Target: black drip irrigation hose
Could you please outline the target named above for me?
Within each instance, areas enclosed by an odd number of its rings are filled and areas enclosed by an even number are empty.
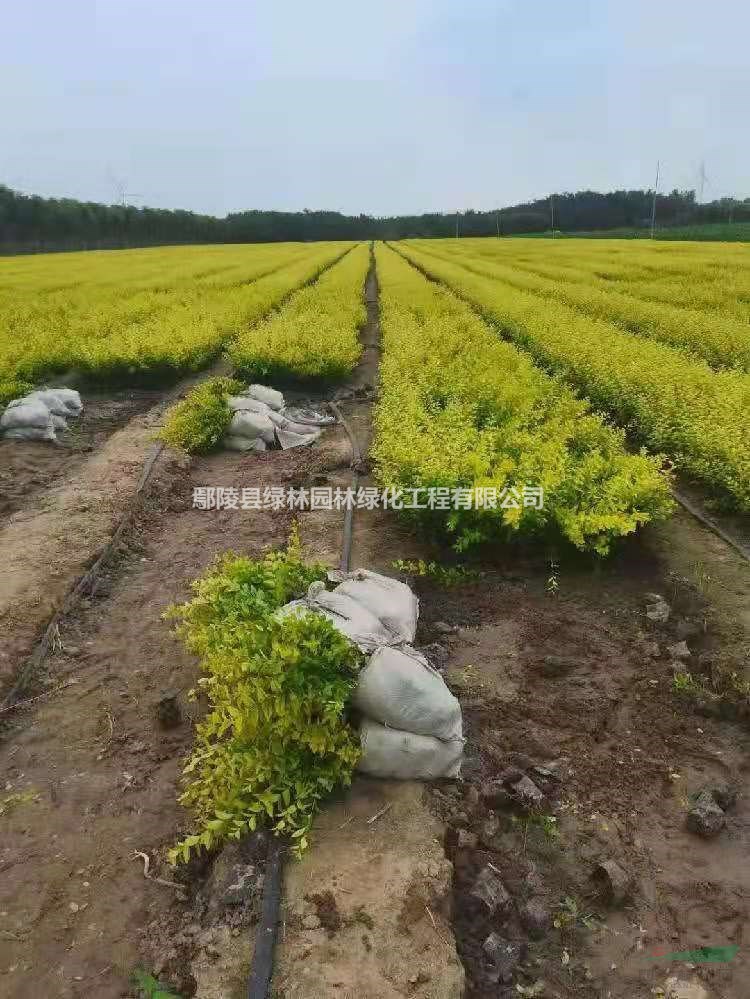
[[[282,853],[284,845],[278,837],[272,834],[268,838],[268,848],[264,884],[261,918],[256,932],[255,947],[247,991],[247,999],[264,999],[267,995],[272,973],[281,897],[282,873]]]
[[[247,999],[266,999],[273,970],[274,955],[279,919],[283,870],[282,856],[286,843],[275,835],[269,834],[261,916],[255,935],[255,945],[247,991]],[[361,463],[362,457],[358,442],[349,424],[335,403],[329,403],[329,407],[345,430],[351,444],[353,473],[352,488],[356,490],[358,482],[357,466]],[[352,505],[347,505],[344,521],[340,570],[347,573],[350,568],[353,533],[354,512]]]
[[[704,526],[711,531],[740,555],[745,561],[750,562],[750,551],[733,537],[718,524],[709,517],[697,506],[676,490],[672,490],[673,497],[681,506]]]

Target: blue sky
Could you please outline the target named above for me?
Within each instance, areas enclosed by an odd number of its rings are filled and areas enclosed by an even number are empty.
[[[222,214],[247,208],[322,208],[382,214],[494,207],[560,190],[650,187],[658,157],[662,162],[663,187],[695,187],[702,159],[708,176],[705,196],[750,195],[747,161],[750,142],[750,60],[746,54],[750,9],[738,0],[696,4],[691,0],[403,0],[396,2],[265,0],[7,0],[2,17],[3,56],[0,67],[0,181],[28,192],[112,202],[123,183],[134,203]]]

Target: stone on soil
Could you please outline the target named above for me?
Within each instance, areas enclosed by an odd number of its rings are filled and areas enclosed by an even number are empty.
[[[523,807],[527,809],[540,809],[545,806],[546,800],[545,795],[529,777],[524,775],[521,779],[512,785],[512,791],[516,798]]]
[[[605,860],[595,868],[592,876],[599,886],[606,902],[613,906],[620,906],[627,900],[630,894],[631,879],[624,869],[614,860]]]
[[[504,983],[511,981],[513,973],[523,957],[523,948],[520,943],[508,940],[494,931],[484,940],[483,949],[492,965],[493,970],[499,980]]]
[[[648,593],[646,597],[647,604],[646,617],[655,623],[665,623],[669,618],[671,611],[670,606],[660,594]]]
[[[545,936],[551,927],[552,923],[551,916],[548,910],[539,902],[532,900],[523,905],[519,911],[520,920],[524,928],[532,939],[540,939]]]
[[[488,864],[480,873],[471,891],[471,896],[482,904],[489,914],[493,914],[499,909],[505,910],[511,905],[511,897],[504,886],[500,877]]]
[[[479,834],[479,839],[482,845],[487,849],[494,850],[499,847],[498,838],[501,832],[501,826],[500,821],[496,815],[490,814],[482,823]]]
[[[687,829],[705,838],[712,838],[718,835],[726,825],[726,815],[716,802],[710,792],[703,791],[698,797],[695,803],[688,813],[686,823]]]
[[[477,848],[478,838],[476,834],[464,829],[459,829],[457,835],[456,848],[465,850]]]

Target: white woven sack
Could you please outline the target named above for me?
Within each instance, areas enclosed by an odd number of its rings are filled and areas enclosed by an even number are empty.
[[[222,444],[225,449],[242,452],[258,452],[267,450],[267,446],[265,442],[262,438],[251,439],[251,438],[227,435],[222,439]]]
[[[360,674],[353,696],[353,703],[365,716],[391,728],[445,740],[462,739],[462,716],[460,704],[449,690],[439,673],[431,667],[425,657],[409,646],[396,647],[382,647],[375,652]]]
[[[272,419],[271,414],[275,414],[266,404],[257,400],[242,396],[231,396],[227,398],[227,405],[232,412],[245,411],[261,413]]]
[[[39,402],[43,403],[50,411],[54,415],[62,417],[69,417],[78,415],[78,411],[68,404],[64,397],[59,394],[57,390],[36,390],[31,392],[20,401],[20,404]]]
[[[389,635],[382,623],[364,607],[344,596],[325,591],[325,583],[316,582],[310,585],[305,599],[292,601],[277,611],[279,619],[291,613],[309,611],[323,615],[343,634],[365,652],[370,652],[387,642]]]
[[[290,407],[285,410],[286,416],[291,420],[300,424],[314,426],[326,426],[335,423],[335,417],[322,414],[314,410],[294,407]]]
[[[75,390],[67,388],[55,388],[52,391],[65,402],[68,407],[78,415],[83,409],[83,404],[79,392]]]
[[[260,438],[267,444],[273,444],[275,439],[273,423],[262,413],[240,411],[234,413],[225,436],[234,437],[244,437],[252,440]]]
[[[296,447],[308,445],[314,442],[318,437],[320,432],[300,434],[289,430],[283,430],[277,427],[276,432],[276,438],[281,448],[284,450]]]
[[[285,401],[282,393],[272,388],[258,384],[252,384],[246,391],[241,394],[253,399],[256,399],[267,404],[272,409],[278,411],[284,409]]]
[[[443,741],[435,738],[388,728],[365,717],[360,725],[360,741],[362,754],[357,766],[359,771],[374,777],[403,779],[432,780],[459,776],[464,744],[462,739]]]
[[[43,429],[53,429],[51,412],[45,403],[39,400],[23,401],[18,405],[8,407],[0,418],[0,429],[7,430],[33,427]]]
[[[54,428],[51,424],[47,427],[19,427],[8,429],[1,434],[6,439],[11,439],[31,441],[41,441],[56,442],[57,440]]]
[[[359,569],[352,572],[334,591],[350,597],[363,605],[380,619],[391,632],[393,636],[391,644],[414,641],[419,611],[419,600],[408,585],[400,581],[366,569]]]

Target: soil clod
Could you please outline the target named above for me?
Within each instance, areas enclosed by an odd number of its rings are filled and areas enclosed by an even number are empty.
[[[541,903],[535,900],[530,900],[521,907],[519,911],[519,915],[522,925],[531,938],[537,940],[543,938],[549,931],[552,925],[552,921],[550,913],[546,907]]]
[[[510,907],[512,899],[505,887],[498,873],[489,863],[482,870],[476,880],[471,893],[472,897],[488,915],[492,915],[499,910],[504,911]]]
[[[511,785],[511,790],[514,797],[521,807],[530,811],[543,809],[547,803],[545,795],[533,781],[528,776],[524,775],[516,782]]]
[[[523,958],[524,948],[521,943],[510,941],[493,931],[484,941],[483,949],[490,963],[490,970],[487,975],[496,981],[504,983],[510,982],[517,966]]]
[[[595,868],[592,877],[598,888],[603,901],[611,907],[620,907],[631,897],[632,878],[616,861],[609,859],[604,861]]]
[[[726,825],[726,816],[722,808],[718,805],[710,792],[704,791],[699,794],[693,806],[688,813],[686,823],[688,830],[706,838],[712,838],[718,835]]]
[[[670,606],[662,595],[654,593],[647,593],[646,596],[647,605],[646,610],[646,617],[653,622],[657,624],[663,624],[667,622],[670,616],[671,610]]]
[[[181,712],[176,694],[166,694],[159,699],[156,705],[156,714],[157,720],[162,728],[167,729],[176,728],[181,722]]]
[[[690,658],[692,654],[685,640],[682,640],[666,648],[668,653],[673,659],[681,660]]]
[[[494,810],[508,808],[513,802],[513,798],[511,794],[507,789],[502,781],[496,780],[486,783],[481,790],[481,797],[487,807]]]
[[[336,900],[330,889],[322,892],[306,896],[307,900],[313,904],[316,910],[319,925],[325,929],[330,937],[334,936],[337,931],[341,928],[342,923],[342,919],[337,906]]]

